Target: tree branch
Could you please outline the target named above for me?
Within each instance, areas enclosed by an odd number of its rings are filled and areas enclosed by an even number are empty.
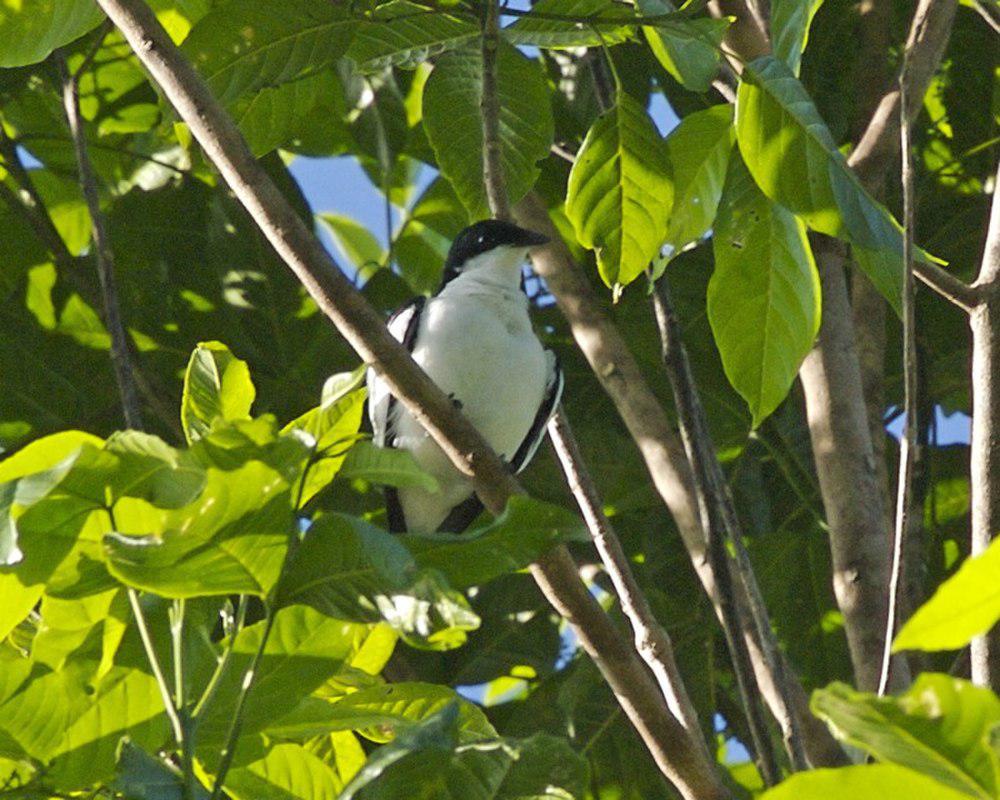
[[[972,333],[972,380],[971,489],[971,550],[974,555],[984,551],[1000,531],[1000,187],[1000,165],[998,165],[988,231],[981,267],[974,287],[982,298],[982,303],[969,315]],[[971,650],[972,678],[975,683],[1000,691],[1000,625],[987,634],[973,641]]]
[[[115,275],[114,258],[101,207],[96,175],[89,157],[80,111],[78,90],[79,78],[93,54],[92,50],[79,69],[71,74],[61,54],[58,59],[62,81],[63,104],[74,147],[81,187],[92,222],[92,233],[98,273],[101,287],[105,321],[111,338],[110,352],[125,418],[126,426],[140,431],[143,426],[132,367],[127,336],[122,322]]]
[[[888,687],[892,662],[892,645],[903,597],[903,573],[908,532],[913,502],[913,490],[914,460],[917,456],[919,422],[917,414],[917,363],[914,274],[912,269],[913,255],[914,195],[912,155],[910,140],[910,121],[902,112],[908,105],[908,55],[904,52],[904,64],[899,79],[901,119],[900,128],[902,162],[901,167],[902,189],[904,206],[902,311],[904,398],[905,429],[900,446],[896,508],[884,643],[877,694],[884,695]]]
[[[584,467],[584,461],[566,416],[560,411],[549,424],[548,432],[571,491],[577,501],[594,543],[617,594],[622,610],[632,627],[635,648],[653,674],[671,712],[684,726],[696,741],[704,745],[697,716],[675,661],[673,647],[668,633],[656,619],[645,595],[635,578],[619,539],[603,510],[597,489]]]
[[[70,252],[46,210],[44,203],[22,162],[18,153],[16,144],[9,138],[0,124],[0,155],[3,159],[3,165],[20,188],[21,192],[15,192],[0,181],[0,198],[23,217],[49,252],[58,268],[65,274],[72,274],[77,260]]]
[[[550,236],[553,243],[533,251],[532,258],[535,270],[544,280],[570,326],[577,344],[615,406],[641,453],[654,485],[674,519],[694,567],[718,615],[719,595],[716,578],[709,563],[690,471],[684,451],[659,400],[646,382],[633,355],[618,330],[602,309],[590,285],[581,273],[548,216],[546,207],[536,195],[530,194],[515,209],[518,221]],[[793,710],[802,727],[807,757],[813,765],[833,766],[845,763],[844,753],[824,724],[809,713],[808,699],[798,681],[791,681]],[[747,641],[758,683],[771,709],[776,707],[776,685],[755,639]],[[794,674],[786,666],[786,675]],[[742,595],[736,601],[746,602]]]
[[[752,632],[745,637],[756,637],[776,687],[775,716],[781,729],[793,772],[807,768],[800,727],[792,709],[788,680],[761,593],[743,543],[743,533],[724,474],[718,461],[676,316],[671,303],[666,280],[664,275],[654,284],[653,303],[661,341],[664,365],[673,390],[681,435],[692,471],[713,568],[722,591],[735,597],[734,585],[739,585],[747,600],[745,614],[740,615],[741,607],[734,602],[733,639],[739,652],[734,654],[734,665],[743,665],[748,685],[752,675],[745,646],[739,638],[740,630]]]
[[[495,218],[508,220],[512,217],[505,185],[501,155],[500,126],[500,108],[497,84],[497,60],[500,41],[498,8],[495,0],[486,0],[483,11],[481,46],[482,60],[482,91],[480,106],[483,134],[483,170],[486,193],[490,209]]]
[[[462,472],[470,477],[479,496],[492,512],[499,513],[510,495],[521,490],[504,465],[469,422],[454,407],[450,399],[418,367],[406,349],[389,334],[382,319],[351,284],[254,159],[236,127],[165,32],[148,6],[139,0],[97,0],[102,9],[111,18],[270,243],[365,363],[377,370],[395,396],[410,411]],[[549,601],[571,622],[584,649],[591,655],[665,776],[690,800],[715,800],[729,797],[714,768],[692,744],[681,725],[667,712],[648,673],[580,580],[566,547],[557,547],[532,567],[533,574]]]

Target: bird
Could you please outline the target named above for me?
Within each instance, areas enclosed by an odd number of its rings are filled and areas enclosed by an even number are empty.
[[[528,299],[523,289],[522,268],[530,248],[548,243],[548,237],[502,220],[478,220],[460,232],[449,249],[439,288],[432,296],[417,296],[396,311],[386,323],[391,334],[403,344],[438,387],[447,394],[516,475],[534,456],[562,395],[564,378],[556,355],[542,345],[531,324]],[[483,509],[468,478],[463,475],[405,407],[397,402],[375,370],[367,370],[369,414],[375,445],[409,451],[419,466],[437,480],[438,492],[416,487],[385,487],[386,509],[390,532],[463,532]]]

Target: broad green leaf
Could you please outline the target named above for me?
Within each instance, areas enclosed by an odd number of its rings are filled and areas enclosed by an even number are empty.
[[[879,291],[898,311],[902,281],[902,236],[900,227],[887,210],[869,195],[848,165],[807,92],[785,63],[769,56],[758,59],[745,67],[737,96],[736,113],[737,140],[746,165],[763,192],[802,219],[815,231],[850,240],[855,258]]]
[[[470,745],[462,746],[460,706],[452,702],[418,724],[402,729],[393,741],[376,750],[344,791],[342,798],[393,799],[407,795],[410,787],[419,786],[431,796],[445,800],[530,800],[582,797],[586,788],[586,764],[564,741],[551,736],[538,735],[526,740],[492,738],[479,740]]]
[[[349,694],[332,705],[332,718],[338,721],[342,728],[363,731],[366,737],[379,742],[389,741],[395,732],[428,719],[451,705],[457,705],[457,734],[460,741],[466,743],[497,736],[496,732],[481,709],[473,703],[464,700],[451,688],[436,684],[413,682],[403,682],[384,685]]]
[[[226,473],[210,472],[206,490],[196,503],[167,518],[165,531],[157,538],[110,533],[103,539],[109,572],[125,584],[167,597],[178,598],[244,593],[264,596],[275,586],[294,524],[291,491],[276,472],[259,462],[251,462],[242,468]]]
[[[708,286],[707,309],[713,335],[720,352],[727,378],[748,404],[756,428],[786,397],[802,361],[814,343],[820,324],[820,282],[803,223],[761,193],[738,159],[731,165],[713,236],[715,268]]]
[[[530,7],[533,13],[523,16],[502,31],[505,39],[515,45],[529,45],[551,49],[570,49],[580,47],[598,47],[619,44],[629,39],[633,32],[633,15],[627,7],[608,0],[539,0]],[[572,17],[587,19],[587,23],[546,18],[545,15]]]
[[[933,651],[963,648],[976,636],[985,633],[1000,619],[1000,582],[997,578],[1000,573],[1000,539],[995,539],[984,553],[967,559],[954,575],[941,584],[930,599],[920,607],[904,625],[894,640],[893,647],[894,652],[912,649]]]
[[[336,771],[323,760],[296,743],[281,743],[273,746],[261,757],[231,770],[225,780],[226,792],[237,800],[336,800],[343,785]]]
[[[233,355],[225,345],[219,342],[203,342],[192,352],[184,379],[184,389],[181,408],[181,420],[188,443],[196,441],[206,434],[216,420],[236,420],[249,418],[250,410],[256,394],[246,363]]]
[[[393,66],[413,68],[441,53],[470,43],[479,38],[480,30],[476,21],[440,12],[428,13],[422,7],[404,0],[396,0],[374,8],[371,21],[360,22],[346,56],[353,60],[361,73],[376,73]]]
[[[305,603],[328,615],[365,622],[386,621],[411,645],[432,649],[449,649],[463,643],[466,631],[478,628],[479,621],[463,597],[445,584],[437,572],[418,569],[411,555],[396,537],[359,519],[339,514],[325,514],[312,523],[288,568],[279,600],[282,604]]]
[[[729,20],[704,17],[691,18],[679,15],[676,19],[662,19],[654,25],[643,26],[643,31],[653,54],[666,71],[683,86],[694,92],[706,92],[718,71],[721,53],[720,44],[729,24]],[[637,7],[643,16],[660,16],[675,12],[673,4],[667,0],[638,0]]]
[[[284,0],[278,14],[273,7],[254,0],[231,0],[216,6],[195,24],[181,48],[206,80],[219,100],[227,105],[244,93],[294,80],[334,62],[347,51],[356,23],[347,6],[335,3],[316,3],[309,0]]]
[[[385,264],[387,255],[385,250],[372,232],[350,216],[329,212],[317,214],[317,218],[328,228],[341,254],[354,267],[361,282],[366,282],[371,275]]]
[[[666,139],[666,146],[673,173],[674,189],[674,201],[670,215],[665,244],[673,249],[672,256],[700,239],[712,228],[722,193],[735,136],[732,105],[722,105],[692,113],[685,117]]]
[[[835,769],[819,769],[797,773],[760,796],[760,800],[886,800],[890,798],[909,798],[923,800],[959,800],[968,796],[949,788],[917,772],[892,764],[875,764],[854,766]]]
[[[774,56],[786,63],[795,76],[799,75],[802,54],[808,40],[809,29],[815,14],[822,4],[823,0],[773,0],[771,5],[770,26]]]
[[[94,0],[8,0],[0,4],[0,68],[15,67],[36,63],[44,60],[56,49],[70,43],[98,25],[104,17]]]
[[[411,453],[405,450],[378,447],[370,442],[360,442],[351,448],[346,457],[340,472],[341,477],[348,479],[359,479],[388,486],[421,488],[431,492],[437,492],[439,488],[437,480],[419,466]]]
[[[129,738],[124,738],[120,744],[115,778],[109,788],[130,800],[184,800],[183,777],[175,766],[148,753],[134,744]],[[196,780],[194,800],[208,800],[209,794]]]
[[[249,700],[245,708],[244,736],[264,730],[328,680],[346,668],[359,640],[363,640],[369,626],[334,619],[301,605],[278,610],[259,665]],[[216,696],[199,726],[198,745],[205,750],[201,757],[211,763],[218,757],[217,748],[225,741],[234,704],[240,691],[245,674],[260,644],[267,622],[259,622],[240,631],[234,640],[230,665],[220,683]]]
[[[32,659],[37,663],[46,665],[55,670],[60,669],[68,659],[82,657],[92,659],[97,672],[97,678],[101,678],[111,668],[115,652],[125,632],[128,610],[123,593],[116,588],[83,598],[65,600],[49,596],[43,598],[40,609],[41,621],[32,643]]]
[[[483,180],[482,153],[483,147],[481,105],[482,91],[482,58],[480,49],[465,49],[448,53],[438,59],[423,91],[423,118],[424,128],[441,170],[450,181],[473,221],[490,216]],[[500,141],[502,170],[509,202],[516,203],[533,187],[539,174],[538,162],[547,157],[554,135],[549,93],[541,68],[510,45],[502,44],[498,51],[497,78],[500,112]]]
[[[865,750],[881,761],[897,764],[921,773],[967,797],[987,799],[997,797],[1000,786],[1000,754],[993,748],[992,733],[1000,722],[1000,700],[989,690],[943,674],[924,673],[902,696],[882,698],[856,691],[843,684],[835,683],[814,693],[811,706],[814,713],[826,720],[837,737]]]
[[[316,453],[307,473],[297,489],[296,499],[300,508],[332,481],[341,469],[347,455],[354,449],[360,426],[367,392],[365,388],[355,388],[345,393],[335,391],[327,392],[324,386],[324,398],[319,406],[310,410],[286,425],[282,432],[286,434],[295,431],[306,435]],[[343,376],[354,387],[362,378],[362,372],[344,373],[331,379]]]
[[[65,729],[59,746],[54,753],[46,777],[58,788],[79,789],[110,778],[114,772],[119,741],[126,734],[142,748],[153,749],[161,745],[167,735],[167,722],[159,689],[153,676],[140,670],[115,667],[97,684],[93,693],[87,692],[88,704],[74,714]]]
[[[308,132],[310,124],[324,116],[331,116],[336,113],[332,99],[337,90],[333,73],[327,69],[315,74],[311,74],[296,80],[274,86],[266,86],[251,94],[243,94],[230,104],[230,112],[255,156],[263,156],[278,147],[293,145],[297,137]]]
[[[501,575],[525,568],[555,544],[569,540],[585,540],[587,535],[578,516],[562,508],[525,497],[516,495],[511,497],[504,512],[485,526],[459,535],[442,533],[404,535],[399,538],[413,554],[419,566],[438,570],[446,576],[450,585],[459,588],[483,584]]]
[[[600,116],[589,130],[570,173],[566,201],[566,212],[573,224],[581,244],[596,251],[598,267],[602,278],[609,287],[623,287],[642,274],[657,253],[665,238],[673,199],[673,189],[666,146],[646,111],[625,92],[618,92],[614,108]]]

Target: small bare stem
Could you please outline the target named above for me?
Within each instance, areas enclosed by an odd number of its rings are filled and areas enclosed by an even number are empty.
[[[915,317],[915,287],[913,265],[914,186],[912,156],[910,138],[911,126],[908,114],[907,56],[904,52],[904,64],[899,79],[900,101],[900,133],[901,171],[904,211],[902,307],[905,429],[901,440],[897,492],[897,498],[884,646],[877,694],[884,695],[889,685],[892,661],[891,647],[900,613],[907,536],[913,501],[913,468],[918,446],[917,359]]]

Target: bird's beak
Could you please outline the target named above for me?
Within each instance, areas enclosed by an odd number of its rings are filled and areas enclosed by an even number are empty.
[[[520,228],[518,241],[516,243],[517,246],[533,247],[543,245],[550,242],[549,237],[537,232]]]

